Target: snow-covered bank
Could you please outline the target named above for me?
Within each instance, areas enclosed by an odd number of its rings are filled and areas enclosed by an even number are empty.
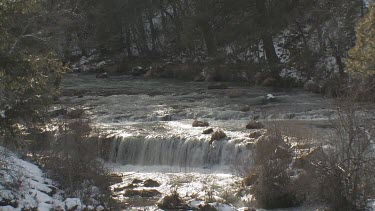
[[[100,210],[101,207],[93,208],[95,207],[88,207],[84,206],[79,198],[64,198],[64,192],[58,188],[54,186],[54,183],[51,179],[47,178],[43,171],[37,166],[27,161],[18,158],[15,154],[11,153],[6,149],[0,147],[0,157],[1,161],[0,178],[0,210],[4,211],[31,210],[45,211],[56,210],[82,210],[83,208],[87,208],[87,210]]]

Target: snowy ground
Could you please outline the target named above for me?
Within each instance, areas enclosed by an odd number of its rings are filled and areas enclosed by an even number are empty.
[[[21,159],[7,150],[1,147],[0,148],[0,157],[2,166],[0,173],[0,211],[35,210],[41,211],[60,210],[81,210],[86,207],[89,210],[101,210],[99,206],[98,208],[84,206],[78,198],[64,198],[64,192],[55,187],[53,181],[47,178],[41,169],[37,166],[31,163]]]

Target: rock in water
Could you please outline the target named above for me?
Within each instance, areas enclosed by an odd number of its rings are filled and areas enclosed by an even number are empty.
[[[209,128],[205,130],[204,130],[202,134],[210,134],[214,132],[213,128]]]
[[[217,141],[227,137],[227,136],[223,130],[219,129],[220,130],[216,130],[211,136],[211,143],[216,140]]]
[[[144,187],[159,187],[160,185],[157,181],[150,179],[146,180],[144,183]]]
[[[259,131],[255,131],[251,133],[250,132],[249,138],[253,138],[256,139],[260,137],[261,135],[262,137],[262,133]]]
[[[261,129],[265,127],[266,126],[262,123],[258,121],[253,121],[249,122],[246,126],[246,129]]]
[[[138,179],[134,179],[132,182],[132,184],[138,184],[143,182],[143,181]]]
[[[208,127],[209,125],[209,123],[205,121],[201,121],[195,120],[194,121],[192,124],[193,127]]]

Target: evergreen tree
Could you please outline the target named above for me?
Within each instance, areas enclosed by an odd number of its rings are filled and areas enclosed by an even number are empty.
[[[62,67],[53,52],[50,41],[50,31],[48,27],[42,27],[44,23],[47,23],[48,13],[45,8],[42,1],[23,1],[3,0],[0,5],[0,143],[3,136],[8,136],[7,141],[16,136],[21,128],[27,128],[34,123],[43,122],[45,108],[52,99],[59,84]]]
[[[371,4],[369,13],[364,16],[359,22],[356,29],[356,37],[357,35],[356,45],[349,51],[349,55],[346,61],[347,68],[349,72],[353,74],[357,74],[374,75],[375,73],[375,4]]]

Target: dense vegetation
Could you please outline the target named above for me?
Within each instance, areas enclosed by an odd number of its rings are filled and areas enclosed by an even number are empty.
[[[303,86],[310,91],[317,92],[335,97],[346,97],[370,101],[375,89],[373,77],[375,73],[375,5],[361,0],[153,0],[68,0],[64,1],[50,0],[0,0],[0,144],[16,149],[41,150],[40,137],[50,119],[49,105],[58,99],[61,77],[65,71],[72,71],[84,59],[97,62],[92,69],[77,69],[93,73],[124,74],[133,73],[136,66],[151,66],[149,70],[156,69],[158,73],[150,72],[149,76],[193,79],[204,72],[215,72],[211,79],[205,78],[196,80],[217,81],[222,80],[245,81],[251,85],[257,84],[288,87]],[[368,137],[369,131],[358,123],[353,106],[347,104],[346,114],[340,113],[337,139],[333,145],[337,150],[322,152],[323,159],[316,162],[308,176],[314,175],[321,195],[338,210],[358,210],[365,209],[369,194],[374,194],[373,181],[374,158]],[[108,191],[108,173],[101,163],[95,159],[98,155],[87,149],[83,156],[78,149],[87,147],[91,130],[88,125],[71,121],[62,123],[54,136],[48,136],[45,159],[39,163],[48,167],[54,177],[74,195],[77,184],[83,184],[90,173],[90,184]],[[295,206],[303,200],[296,189],[285,189],[293,182],[287,173],[292,155],[285,143],[280,134],[268,134],[269,141],[258,147],[259,153],[272,149],[270,153],[256,160],[258,175],[262,175],[255,186],[255,193],[261,206],[269,208]],[[167,74],[166,66],[173,64],[173,74]],[[72,170],[72,165],[88,174],[79,174]],[[341,193],[335,199],[332,193]],[[321,188],[325,183],[334,185]],[[355,95],[347,90],[356,90]],[[277,188],[274,183],[281,184]]]

